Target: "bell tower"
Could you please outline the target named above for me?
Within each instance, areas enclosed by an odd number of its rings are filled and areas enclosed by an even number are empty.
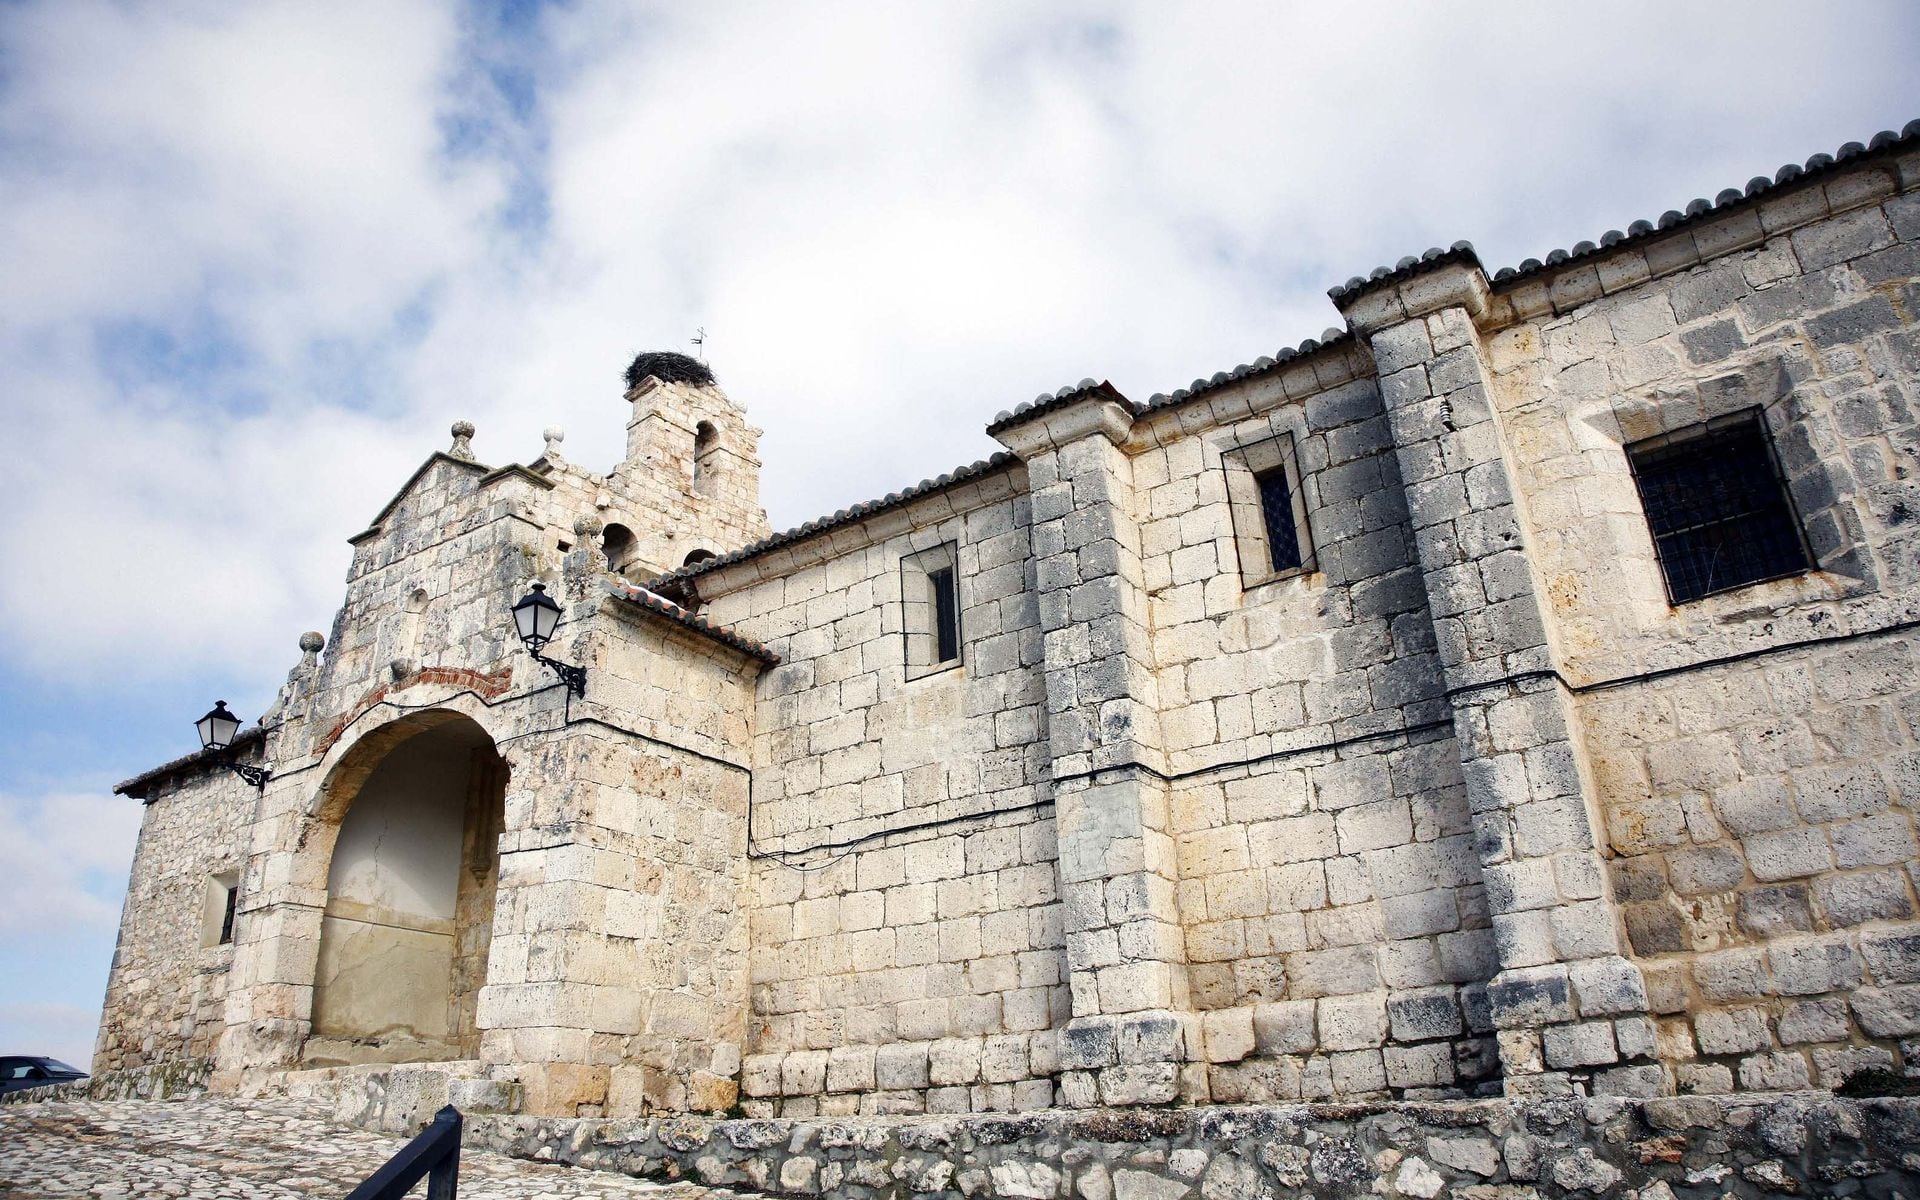
[[[705,363],[675,352],[649,352],[638,355],[625,372],[630,409],[626,458],[612,473],[612,481],[637,504],[632,516],[637,560],[650,570],[669,571],[699,557],[734,550],[771,532],[758,495],[760,465],[756,448],[761,431],[747,422],[744,410],[726,395]]]

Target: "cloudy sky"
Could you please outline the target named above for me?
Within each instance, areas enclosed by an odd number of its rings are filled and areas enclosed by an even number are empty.
[[[0,3],[0,411],[9,452],[0,497],[0,1052],[49,1052],[86,1064],[140,810],[110,785],[197,745],[189,723],[216,695],[257,716],[295,658],[299,632],[329,627],[356,532],[459,418],[475,421],[484,462],[529,461],[557,422],[573,460],[604,469],[623,444],[620,370],[636,349],[683,348],[698,327],[720,380],[763,429],[764,501],[781,528],[988,454],[982,426],[999,409],[1090,374],[1139,399],[1294,343],[1336,322],[1326,287],[1426,246],[1471,238],[1490,267],[1518,263],[1920,116],[1920,10],[1899,3],[1552,5],[790,4],[134,3]]]

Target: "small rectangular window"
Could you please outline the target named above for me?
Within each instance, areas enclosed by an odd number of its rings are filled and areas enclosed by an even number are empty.
[[[1625,447],[1672,603],[1678,605],[1719,592],[1801,573],[1812,566],[1758,409],[1754,409]]]
[[[933,592],[936,653],[936,661],[942,663],[954,661],[959,657],[958,638],[958,618],[954,575],[951,568],[942,568],[931,573],[928,577]]]
[[[234,939],[240,874],[237,869],[214,874],[207,878],[201,912],[202,946],[209,948],[231,944]]]
[[[962,658],[961,601],[957,571],[957,548],[949,542],[901,558],[901,592],[907,680],[959,666]]]
[[[1221,457],[1243,587],[1250,588],[1281,577],[1313,571],[1312,546],[1292,437],[1283,433],[1251,444],[1223,450]]]
[[[222,945],[233,943],[238,890],[236,886],[228,886],[225,890],[224,908],[218,942]]]
[[[1292,492],[1284,466],[1276,466],[1257,474],[1255,478],[1259,493],[1272,570],[1276,572],[1291,570],[1302,565],[1292,502]]]

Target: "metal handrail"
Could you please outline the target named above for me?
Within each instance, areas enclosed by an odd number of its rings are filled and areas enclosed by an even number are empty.
[[[459,1157],[463,1119],[458,1110],[449,1105],[440,1109],[426,1128],[348,1195],[347,1200],[400,1200],[424,1175],[428,1180],[426,1200],[456,1200]]]

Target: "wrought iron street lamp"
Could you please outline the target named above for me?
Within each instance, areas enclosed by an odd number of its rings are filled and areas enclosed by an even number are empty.
[[[232,743],[242,722],[227,709],[224,700],[216,701],[215,707],[195,723],[204,750],[213,752],[217,758],[256,789],[263,789],[272,774],[270,768],[256,767],[238,762],[232,749]]]
[[[546,592],[544,583],[534,582],[528,594],[513,606],[512,612],[518,635],[533,658],[553,671],[566,685],[574,696],[585,698],[586,667],[558,662],[546,656],[541,652],[552,639],[560,623],[562,614],[560,607]]]

